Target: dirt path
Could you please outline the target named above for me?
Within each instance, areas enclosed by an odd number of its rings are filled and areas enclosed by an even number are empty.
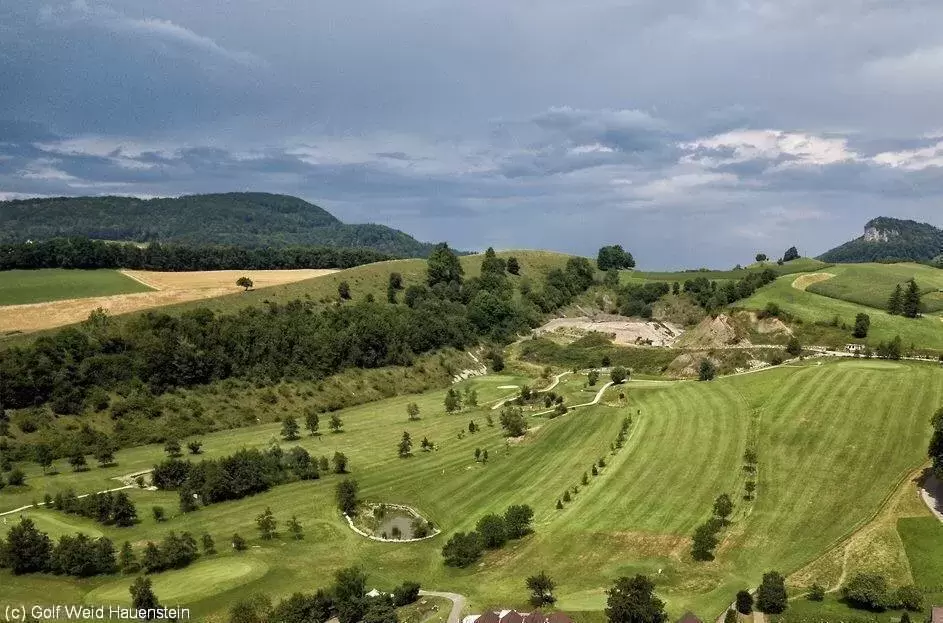
[[[570,374],[571,372],[567,371],[556,375],[550,385],[541,389],[535,390],[535,393],[543,393],[548,392],[555,388],[559,383],[563,376]],[[501,399],[490,409],[495,410],[500,409],[506,402],[518,396],[518,392],[514,394]]]
[[[568,412],[574,409],[598,404],[606,390],[611,386],[615,384],[613,381],[609,381],[599,390],[592,401],[568,407]],[[550,413],[555,410],[551,409],[549,410],[533,414],[532,417],[536,417]]]
[[[423,596],[428,596],[444,598],[451,601],[453,605],[448,618],[448,623],[460,623],[461,619],[461,614],[467,602],[466,597],[456,593],[421,590],[418,593]]]
[[[792,287],[798,290],[805,291],[809,286],[835,277],[835,275],[831,273],[826,273],[814,273],[804,274],[796,278],[792,283]]]

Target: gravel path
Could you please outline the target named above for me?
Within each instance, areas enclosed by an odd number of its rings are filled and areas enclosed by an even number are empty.
[[[449,599],[453,603],[448,619],[448,623],[460,623],[461,619],[461,614],[467,602],[466,597],[456,593],[432,591],[420,590],[418,594],[425,596],[439,597]]]

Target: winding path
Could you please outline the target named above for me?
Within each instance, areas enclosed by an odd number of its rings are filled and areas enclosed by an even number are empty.
[[[555,376],[551,384],[544,388],[535,390],[535,393],[543,393],[548,392],[555,388],[559,383],[563,376],[570,374],[572,372],[566,371]],[[500,408],[508,401],[518,396],[519,392],[499,400],[495,405],[491,407],[492,410],[496,410]]]
[[[448,623],[460,623],[461,619],[461,614],[467,602],[466,597],[456,593],[420,590],[419,595],[424,596],[428,596],[444,598],[452,601],[452,608],[449,614]]]
[[[568,411],[581,407],[591,406],[599,403],[606,389],[615,384],[613,381],[609,381],[597,392],[593,400],[581,404],[569,406]],[[544,415],[552,412],[555,410],[551,409],[549,410],[533,414],[533,417]]]
[[[34,507],[39,508],[43,508],[44,504],[31,504],[7,511],[0,512],[0,517],[9,515],[24,511]],[[138,486],[136,485],[126,485],[121,487],[95,492],[95,494],[101,494],[135,488]],[[76,496],[76,498],[80,499],[88,497],[93,493],[87,493]]]

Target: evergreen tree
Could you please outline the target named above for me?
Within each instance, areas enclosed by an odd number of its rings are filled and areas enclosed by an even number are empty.
[[[302,525],[301,525],[296,516],[293,515],[287,523],[288,530],[291,534],[293,539],[297,540],[301,540],[304,538]]]
[[[903,300],[904,302],[903,292],[899,283],[895,288],[890,297],[888,302],[887,309],[888,313],[892,315],[901,315],[903,312]]]
[[[534,607],[538,608],[554,604],[556,599],[553,593],[556,585],[550,576],[543,571],[539,573],[528,577],[525,582],[527,587],[531,592],[530,602]]]
[[[871,323],[869,314],[859,313],[856,317],[853,333],[853,337],[858,338],[863,338],[867,337]]]
[[[518,259],[514,256],[510,256],[507,260],[507,272],[513,275],[520,275],[520,267]]]
[[[315,436],[319,434],[319,416],[317,412],[312,409],[307,412],[305,416],[305,425],[311,436]]]
[[[779,572],[771,572],[764,574],[762,582],[757,592],[756,606],[762,612],[768,614],[781,614],[788,606],[788,598],[785,583],[785,579]]]
[[[139,564],[130,542],[125,541],[119,552],[118,561],[118,567],[123,573],[128,574],[136,573],[140,568]]]
[[[216,553],[215,543],[212,537],[209,533],[204,533],[201,538],[202,547],[205,555],[210,555]]]
[[[153,591],[151,579],[143,576],[135,579],[129,589],[132,600],[132,608],[135,610],[141,610],[146,611],[159,609],[160,605],[156,596]]]
[[[724,619],[724,623],[738,623],[739,619],[736,610],[732,609],[728,609],[725,615]]]
[[[265,540],[270,540],[277,536],[276,527],[277,529],[277,522],[271,510],[271,508],[267,507],[264,512],[259,515],[256,519],[256,523],[262,539]]]
[[[398,454],[400,458],[406,458],[411,456],[412,443],[410,434],[406,431],[404,431],[400,442],[398,446]]]
[[[283,422],[281,432],[281,436],[287,441],[293,441],[300,438],[299,432],[300,428],[296,420],[292,415],[288,415]]]
[[[338,285],[338,295],[341,300],[349,300],[351,297],[350,287],[348,281],[341,281]]]
[[[612,588],[607,591],[607,605],[605,611],[609,623],[666,623],[668,618],[664,608],[664,603],[654,595],[654,584],[645,576],[637,574],[634,578],[622,577],[617,580]]]
[[[235,551],[242,551],[247,548],[247,544],[245,540],[242,536],[237,533],[234,533],[231,539],[231,543],[232,547]]]
[[[343,427],[343,423],[340,417],[336,414],[332,414],[330,418],[329,425],[333,433],[340,433]]]
[[[751,593],[745,590],[740,590],[736,596],[736,610],[742,614],[747,615],[752,614],[753,610],[754,599]]]
[[[919,288],[915,280],[913,278],[908,282],[906,291],[904,294],[901,312],[904,317],[911,318],[916,318],[920,315],[921,307],[921,297]]]

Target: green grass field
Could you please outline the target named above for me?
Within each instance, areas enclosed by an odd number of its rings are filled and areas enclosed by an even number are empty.
[[[684,281],[701,277],[722,282],[741,279],[752,273],[770,269],[778,274],[783,275],[817,271],[832,266],[821,261],[809,258],[800,258],[779,266],[776,262],[756,263],[741,269],[723,270],[695,270],[666,272],[629,270],[620,272],[621,283],[641,283],[647,281],[662,281],[683,283]]]
[[[835,277],[809,286],[808,290],[815,293],[883,310],[886,308],[889,296],[898,284],[904,284],[913,277],[924,293],[923,302],[926,312],[935,312],[943,310],[943,298],[937,295],[943,290],[943,270],[936,268],[913,263],[883,264],[862,264],[836,265],[826,270]]]
[[[786,312],[806,322],[828,322],[837,317],[851,328],[858,313],[867,313],[871,319],[871,329],[866,341],[871,345],[900,336],[906,349],[913,345],[920,349],[943,349],[943,323],[940,316],[929,314],[917,319],[910,319],[890,315],[885,312],[867,306],[798,289],[793,287],[794,275],[786,275],[758,291],[752,296],[736,304],[740,308],[762,310],[769,303],[775,303]],[[850,328],[847,334],[847,342],[853,342]]]
[[[38,270],[22,270],[0,271],[0,306],[34,303],[68,299],[115,295],[151,291],[148,287],[114,270],[90,270],[40,269]]]
[[[943,371],[926,364],[849,361],[786,367],[704,383],[643,381],[626,386],[626,404],[611,390],[600,404],[551,420],[536,417],[524,443],[507,445],[499,428],[486,426],[490,402],[514,391],[502,387],[535,381],[511,375],[494,375],[465,381],[479,391],[480,407],[450,417],[442,412],[443,391],[394,398],[340,411],[346,432],[299,441],[316,456],[345,451],[365,500],[412,504],[444,531],[442,535],[417,544],[374,543],[351,532],[336,510],[333,498],[337,476],[286,485],[243,500],[214,505],[186,515],[176,514],[176,494],[131,490],[143,521],[131,529],[95,526],[117,542],[156,540],[170,530],[212,533],[222,553],[183,570],[160,574],[154,583],[158,596],[193,608],[199,620],[217,620],[233,600],[259,590],[277,596],[330,584],[334,569],[357,563],[368,569],[370,587],[388,588],[409,577],[429,588],[467,594],[472,613],[489,606],[526,608],[524,577],[543,567],[557,582],[560,609],[598,612],[605,604],[604,590],[620,575],[643,572],[653,577],[674,618],[689,608],[707,619],[721,612],[737,590],[757,584],[763,572],[774,568],[788,574],[806,565],[868,521],[904,476],[923,464],[929,431],[928,418],[943,399]],[[535,508],[535,534],[484,557],[481,563],[463,571],[444,567],[439,551],[452,532],[471,529],[480,516],[523,502]],[[27,465],[29,491],[0,491],[0,510],[16,507],[69,486],[84,492],[116,486],[112,477],[149,467],[163,456],[158,445],[120,451],[118,467],[48,476]],[[54,593],[62,601],[120,600],[129,579],[117,577],[77,580],[49,577],[12,577],[0,571],[0,601],[29,602]],[[710,513],[713,499],[723,491],[733,494],[738,506],[713,563],[692,562],[689,535]],[[278,437],[278,424],[219,432],[203,437],[207,456],[221,456],[243,446],[265,446]],[[254,518],[269,506],[282,524],[296,514],[305,528],[305,540],[258,541]],[[749,443],[759,451],[758,495],[754,502],[742,502],[741,455]],[[554,503],[601,456],[608,464],[561,512]],[[404,429],[417,441],[427,435],[440,449],[399,459],[395,447]],[[32,512],[52,532],[52,520],[87,528],[86,521],[42,509]],[[635,418],[625,449],[609,452],[623,416]],[[250,550],[236,555],[225,548],[233,531],[250,538]],[[560,390],[574,400],[584,394],[579,377],[566,378]],[[422,420],[408,423],[404,406],[413,399],[420,404]],[[165,505],[172,517],[156,524],[149,513],[152,504]],[[475,447],[489,449],[489,464],[474,463]],[[483,430],[457,438],[471,418]]]

